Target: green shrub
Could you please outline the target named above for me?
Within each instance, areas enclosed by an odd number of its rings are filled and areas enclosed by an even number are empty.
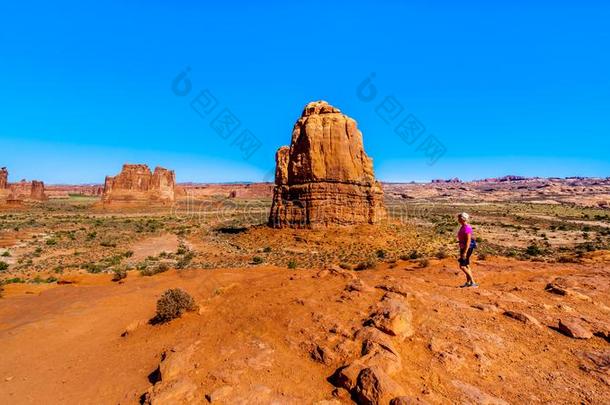
[[[376,254],[377,258],[382,259],[384,259],[386,257],[386,253],[385,250],[381,249],[380,249],[376,251]]]
[[[4,252],[3,252],[1,256],[4,257],[10,257],[11,255],[9,251],[8,250]]]
[[[256,265],[263,263],[263,258],[258,256],[254,256],[256,257],[253,257],[252,263]]]
[[[113,276],[112,281],[117,282],[127,277],[127,273],[126,269],[122,268],[117,268],[119,269],[113,269]]]
[[[287,267],[290,269],[296,269],[297,267],[297,261],[294,259],[290,259],[288,262]]]
[[[428,267],[429,265],[429,260],[425,258],[421,258],[418,263],[419,267],[424,268]]]
[[[164,292],[157,302],[156,311],[156,315],[153,319],[154,323],[164,323],[180,317],[184,312],[197,310],[197,305],[192,296],[182,289],[177,288],[167,290]]]
[[[195,253],[189,250],[179,259],[176,265],[177,270],[178,269],[183,269],[187,267],[195,256]]]
[[[341,263],[340,262],[339,267],[346,270],[352,270],[352,266],[348,263]]]
[[[47,239],[45,243],[47,244],[45,245],[52,246],[57,244],[57,240],[53,238],[49,238],[51,239]]]
[[[534,245],[529,245],[526,249],[525,253],[529,256],[537,256],[541,254],[542,252],[540,248],[538,246]]]
[[[152,266],[147,266],[144,268],[140,270],[141,275],[144,276],[151,276],[168,271],[170,267],[167,263],[162,263]]]
[[[409,255],[406,255],[401,257],[402,260],[415,260],[421,257],[421,254],[416,250],[412,250]]]
[[[374,268],[376,265],[377,264],[375,260],[371,259],[370,259],[363,262],[358,263],[354,268],[354,270],[359,271],[370,269]]]
[[[264,253],[270,253],[272,250],[272,248],[270,247],[265,247],[263,250]]]
[[[436,257],[438,259],[444,259],[448,257],[448,256],[447,252],[443,249],[441,249],[437,252]]]
[[[9,267],[8,263],[1,261],[0,262],[0,271],[6,271]]]

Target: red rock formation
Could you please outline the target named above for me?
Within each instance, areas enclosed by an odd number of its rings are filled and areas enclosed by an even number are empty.
[[[102,202],[107,204],[119,202],[120,203],[151,203],[168,204],[174,201],[175,197],[175,175],[173,171],[158,167],[155,168],[154,173],[151,172],[147,165],[139,164],[124,164],[120,174],[116,176],[106,176],[102,198]]]
[[[5,166],[0,169],[0,189],[7,189],[8,187],[8,172]]]
[[[28,197],[32,200],[42,201],[47,200],[47,196],[45,195],[45,191],[44,182],[40,181],[33,180],[31,183],[30,193],[30,197]]]
[[[381,186],[374,178],[372,161],[364,151],[361,134],[355,121],[324,101],[308,103],[294,127],[290,147],[280,147],[276,155],[276,185],[268,224],[274,227],[315,227],[335,224],[346,225],[361,223],[375,223],[386,217]]]
[[[16,183],[9,183],[8,187],[10,190],[10,195],[9,199],[14,200],[25,200],[44,201],[48,199],[45,193],[44,183],[41,181],[34,180],[30,182],[24,179]]]
[[[87,184],[77,185],[58,184],[54,185],[45,185],[45,193],[49,198],[54,199],[68,198],[72,195],[89,196],[101,196],[103,191],[103,186],[99,184]]]
[[[7,168],[3,167],[0,170],[0,203],[4,204],[5,203],[11,198],[11,192],[9,188],[8,181],[8,173]]]

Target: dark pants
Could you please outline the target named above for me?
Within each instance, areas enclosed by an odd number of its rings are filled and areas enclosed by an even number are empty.
[[[466,252],[465,251],[465,249],[460,249],[460,257],[458,260],[459,265],[463,267],[471,265],[470,264],[470,258],[474,249],[471,246]],[[465,258],[462,258],[462,254],[464,253],[464,251],[465,253],[464,257]]]

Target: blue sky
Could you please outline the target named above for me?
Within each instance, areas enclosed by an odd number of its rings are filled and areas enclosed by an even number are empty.
[[[111,1],[101,2],[1,2],[0,10],[0,166],[8,166],[11,181],[36,178],[51,183],[101,183],[106,174],[116,174],[124,161],[175,168],[178,181],[259,181],[269,179],[276,148],[289,142],[292,127],[307,101],[325,99],[357,120],[380,180],[405,181],[455,177],[470,179],[510,174],[550,176],[610,176],[610,5],[601,1],[475,2],[424,1],[336,2],[219,2],[215,5],[192,1]],[[227,107],[241,124],[226,140],[213,129],[212,119]],[[394,131],[398,123],[411,113],[426,130],[417,139],[407,143]],[[217,100],[216,108],[202,118],[189,104],[205,90]],[[261,143],[247,160],[236,137],[245,129]],[[191,90],[185,97],[172,92],[173,79],[188,68]],[[431,156],[420,147],[425,139],[435,139],[445,152],[431,165]],[[372,74],[376,96],[371,102],[359,96],[359,85]],[[400,116],[378,114],[387,106],[388,97],[402,107]]]

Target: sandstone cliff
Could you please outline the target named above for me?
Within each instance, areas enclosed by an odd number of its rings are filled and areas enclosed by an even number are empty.
[[[332,225],[346,225],[362,223],[375,223],[386,217],[381,186],[374,178],[372,161],[364,151],[361,132],[358,130],[356,121],[340,112],[340,110],[323,101],[308,103],[294,127],[290,147],[284,146],[279,149],[276,156],[275,188],[269,222],[272,227],[312,227]]]
[[[102,202],[106,204],[115,203],[140,203],[145,204],[150,203],[167,204],[172,203],[175,199],[175,176],[174,171],[165,169],[157,166],[152,174],[147,165],[141,164],[124,164],[121,173],[116,176],[107,176],[105,180],[104,188],[102,196]]]

